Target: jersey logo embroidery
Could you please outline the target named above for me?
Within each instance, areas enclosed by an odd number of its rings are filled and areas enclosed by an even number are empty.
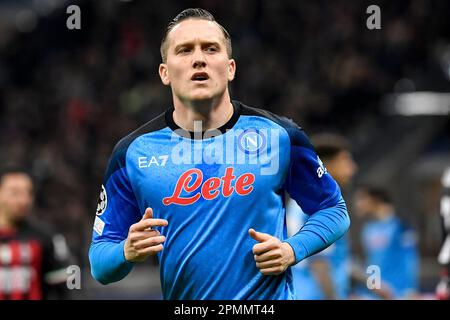
[[[107,194],[104,186],[102,184],[101,189],[101,190],[99,198],[100,198],[97,206],[96,215],[98,216],[102,215],[105,211],[107,206]]]
[[[317,173],[319,178],[320,178],[325,174],[327,173],[327,170],[324,165],[322,161],[319,157],[317,157],[319,165],[319,167],[317,169]]]
[[[160,166],[165,166],[167,161],[169,157],[169,155],[163,155],[156,157],[157,156],[147,157],[139,157],[138,160],[138,167],[141,168],[145,168],[149,167],[153,165]]]
[[[96,233],[101,236],[103,232],[105,226],[105,222],[98,217],[96,217],[94,222],[94,226],[93,228]]]
[[[250,194],[253,190],[253,184],[255,180],[255,175],[251,173],[245,173],[236,178],[233,174],[233,167],[226,167],[225,174],[221,177],[212,177],[203,182],[203,174],[201,170],[196,168],[190,169],[184,172],[179,178],[176,184],[172,196],[163,198],[162,202],[165,206],[172,204],[184,205],[189,205],[194,203],[202,197],[207,200],[213,200],[221,194],[224,197],[229,197],[235,192],[239,195],[244,196]],[[196,191],[191,197],[181,197],[182,190],[183,191],[190,193]],[[236,179],[234,186],[232,186],[232,182]],[[200,190],[197,189],[201,186]]]
[[[254,129],[250,129],[245,131],[239,136],[239,141],[238,145],[241,150],[247,153],[256,153],[265,147],[266,143],[266,139],[264,135],[260,132]]]

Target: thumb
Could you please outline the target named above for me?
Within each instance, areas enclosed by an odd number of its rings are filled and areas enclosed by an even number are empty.
[[[145,210],[144,216],[143,214],[142,220],[146,219],[150,219],[153,218],[153,209],[149,207]]]
[[[271,236],[265,233],[258,232],[256,231],[252,228],[250,228],[249,231],[249,235],[255,240],[259,242],[263,242],[269,239],[270,239]]]

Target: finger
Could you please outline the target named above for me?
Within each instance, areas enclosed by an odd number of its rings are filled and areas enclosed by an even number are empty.
[[[272,268],[268,268],[260,269],[260,272],[264,275],[278,275],[284,272],[283,268],[281,267],[270,267]]]
[[[256,267],[261,270],[264,269],[268,269],[274,267],[279,267],[281,264],[280,260],[276,259],[278,260],[273,260],[262,262],[256,262]]]
[[[277,250],[270,250],[262,254],[255,254],[254,256],[254,260],[257,262],[263,262],[276,259],[281,257],[281,253]]]
[[[153,209],[149,207],[147,208],[146,209],[142,218],[142,220],[146,219],[150,219],[153,218]]]
[[[250,228],[249,231],[248,230],[250,236],[255,240],[259,242],[263,242],[268,240],[272,237],[271,236],[265,233],[258,232],[256,231],[252,228]]]
[[[134,244],[134,248],[137,250],[144,249],[150,247],[156,246],[163,243],[165,240],[165,236],[156,236],[158,237],[153,237],[145,239],[138,241]]]
[[[273,249],[274,249],[278,248],[277,243],[270,241],[266,242],[260,243],[254,245],[252,250],[254,255],[260,255]]]
[[[164,246],[162,244],[158,244],[160,245],[145,248],[138,251],[141,256],[150,255],[156,254],[157,253],[163,250]]]
[[[145,239],[152,237],[155,237],[160,235],[160,232],[157,230],[145,230],[143,231],[137,231],[133,232],[130,236],[130,240],[133,241],[137,241]]]
[[[143,231],[149,228],[160,226],[163,227],[168,225],[168,221],[164,219],[155,219],[151,218],[153,219],[148,219],[142,220],[139,222],[135,224],[135,226],[134,230],[137,231]]]

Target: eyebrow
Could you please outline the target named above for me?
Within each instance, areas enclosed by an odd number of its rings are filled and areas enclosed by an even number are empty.
[[[191,47],[193,46],[193,42],[191,41],[187,41],[182,43],[181,43],[175,46],[174,50],[177,51],[179,48],[184,47]],[[216,41],[204,41],[206,42],[201,42],[201,47],[213,45],[219,47],[221,47],[220,43]]]

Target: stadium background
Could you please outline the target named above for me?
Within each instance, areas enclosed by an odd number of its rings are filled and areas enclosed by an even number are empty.
[[[71,298],[159,298],[159,277],[156,264],[149,262],[136,268],[125,280],[107,287],[93,282],[88,269],[87,253],[100,186],[107,160],[115,143],[122,137],[167,108],[171,102],[170,90],[160,83],[157,68],[160,61],[159,47],[162,34],[168,21],[186,7],[201,7],[211,11],[232,35],[234,57],[237,62],[237,77],[231,84],[232,98],[293,118],[310,134],[333,131],[345,135],[350,141],[359,169],[355,183],[368,181],[386,186],[392,194],[400,216],[418,230],[421,259],[421,291],[425,296],[434,291],[440,273],[436,258],[441,242],[439,219],[440,178],[445,166],[450,165],[450,26],[448,1],[285,1],[128,1],[0,0],[0,165],[19,164],[31,168],[37,182],[37,197],[33,215],[51,223],[67,237],[68,243],[82,270],[82,289],[71,292]],[[81,9],[81,30],[68,30],[66,7],[76,3]],[[366,7],[376,3],[381,9],[381,30],[368,30]],[[351,231],[356,258],[362,254],[358,241],[359,222],[354,218]]]

